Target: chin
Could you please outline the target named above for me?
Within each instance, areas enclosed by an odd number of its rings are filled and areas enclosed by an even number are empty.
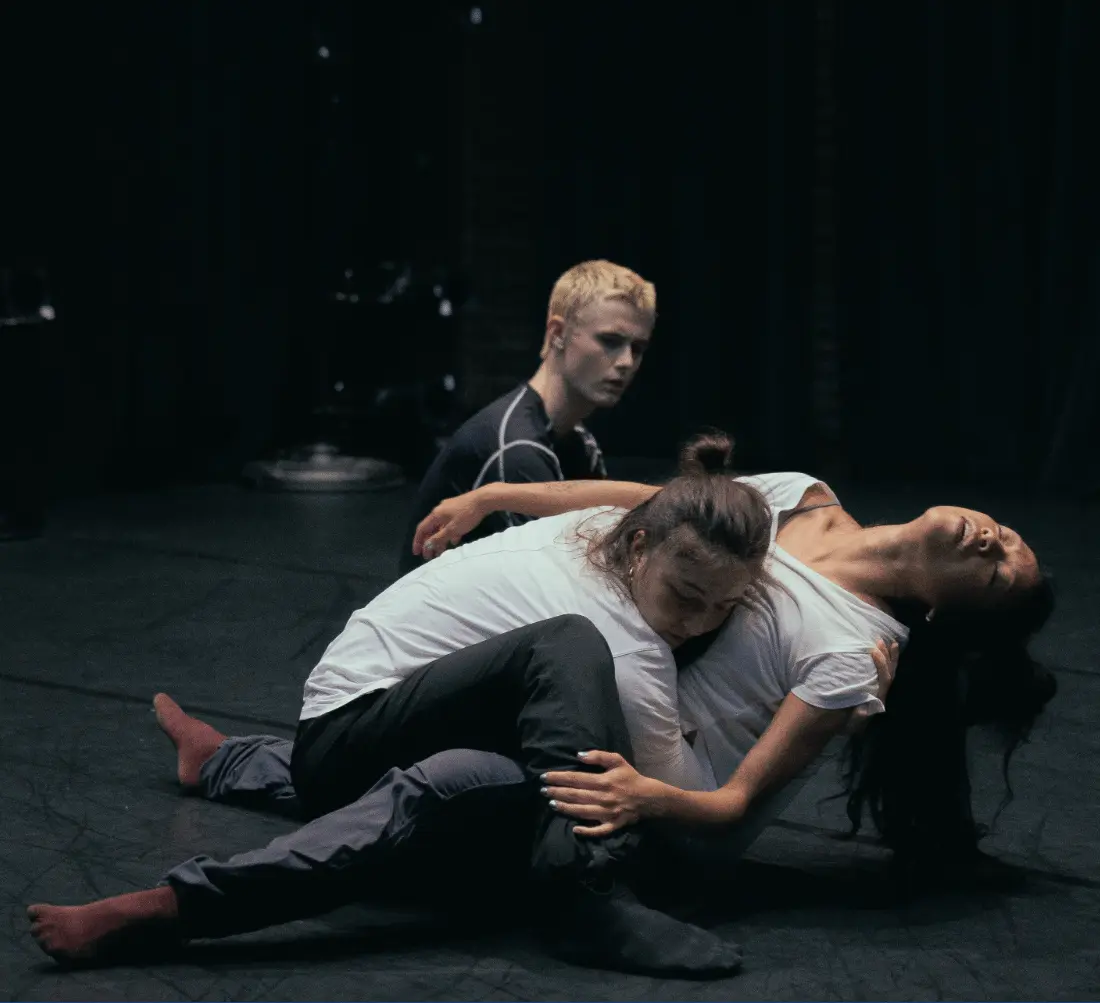
[[[957,530],[962,513],[957,509],[945,506],[938,506],[927,509],[923,518],[929,530],[938,535],[942,535],[953,538]]]
[[[604,391],[600,391],[589,397],[590,402],[596,406],[606,408],[616,406],[621,400],[624,392]]]

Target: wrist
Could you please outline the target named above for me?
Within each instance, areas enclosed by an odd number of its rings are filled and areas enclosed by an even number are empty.
[[[676,788],[652,778],[644,777],[642,793],[640,800],[641,810],[641,817],[652,819],[670,818],[675,816],[676,806],[676,794],[683,793]]]
[[[470,494],[470,499],[474,504],[479,519],[483,519],[487,516],[504,508],[502,492],[503,485],[498,482],[491,482],[475,489]]]

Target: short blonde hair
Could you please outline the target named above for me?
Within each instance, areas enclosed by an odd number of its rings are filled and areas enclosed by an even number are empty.
[[[569,269],[555,283],[549,300],[548,317],[559,316],[568,325],[582,309],[597,301],[617,300],[629,303],[652,329],[656,319],[656,287],[629,268],[602,259],[582,262]]]

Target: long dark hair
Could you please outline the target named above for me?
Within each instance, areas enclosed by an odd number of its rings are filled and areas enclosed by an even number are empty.
[[[868,814],[884,841],[893,850],[898,876],[911,881],[913,874],[964,874],[978,859],[977,844],[989,829],[976,823],[972,812],[966,750],[967,728],[978,724],[991,726],[1003,742],[1002,770],[1006,793],[997,814],[1013,797],[1008,768],[1014,752],[1027,738],[1037,717],[1058,689],[1053,674],[1029,655],[1028,643],[1054,610],[1054,593],[1050,576],[1043,575],[1037,585],[1013,605],[995,612],[936,612],[930,622],[921,604],[893,602],[893,614],[911,630],[887,699],[887,712],[871,718],[862,734],[850,738],[844,757],[847,812],[854,834]]]
[[[730,463],[734,442],[721,432],[698,435],[681,449],[679,468],[680,473],[649,499],[629,512],[610,530],[589,540],[588,560],[628,591],[628,577],[631,564],[631,545],[637,531],[644,531],[647,547],[658,546],[681,526],[690,527],[708,551],[734,557],[748,565],[761,575],[770,544],[772,516],[768,503],[756,488],[734,479]]]

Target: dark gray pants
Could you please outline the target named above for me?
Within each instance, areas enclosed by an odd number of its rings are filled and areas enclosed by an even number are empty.
[[[312,821],[261,850],[238,855],[223,863],[201,856],[174,869],[166,876],[177,895],[189,937],[223,936],[324,912],[350,902],[376,898],[380,889],[405,893],[430,886],[450,886],[458,875],[477,885],[523,888],[529,876],[535,810],[532,799],[540,798],[519,762],[488,752],[450,749],[403,770],[392,769],[369,792],[351,804]],[[649,888],[683,895],[702,894],[712,881],[721,879],[768,824],[791,801],[813,769],[755,807],[740,825],[707,838],[678,836],[669,829],[650,839],[644,861],[637,861]],[[301,819],[289,769],[293,742],[272,735],[228,738],[201,770],[199,792],[206,799],[273,810]]]
[[[200,856],[171,870],[165,879],[176,893],[186,935],[194,938],[227,936],[325,912],[376,895],[380,887],[423,887],[461,872],[473,881],[483,876],[499,882],[513,876],[520,882],[529,873],[535,816],[541,799],[519,764],[503,756],[474,750],[449,750],[407,768],[390,770],[372,789],[351,804],[316,819],[260,850],[239,854],[222,863]],[[252,763],[267,762],[269,780],[278,773],[272,743],[257,744],[258,755]],[[203,792],[218,790],[204,783]],[[246,739],[236,742],[239,753]]]
[[[276,813],[304,822],[307,816],[294,788],[291,772],[293,740],[269,735],[251,735],[228,737],[200,770],[197,793],[205,800],[238,805]]]
[[[563,616],[515,630],[435,661],[386,691],[369,694],[325,716],[303,722],[293,745],[266,736],[228,740],[201,771],[201,792],[213,800],[252,799],[314,820],[296,833],[274,840],[265,850],[238,855],[223,865],[202,856],[172,871],[167,880],[177,891],[182,919],[192,936],[215,936],[315,913],[362,896],[369,883],[363,877],[390,867],[389,856],[397,846],[438,842],[442,832],[456,846],[471,834],[475,856],[482,848],[490,858],[526,855],[527,871],[552,888],[622,863],[639,849],[639,826],[596,840],[573,834],[574,821],[554,812],[537,792],[543,770],[585,768],[575,757],[583,749],[602,748],[633,758],[615,684],[613,659],[601,634],[582,616]],[[485,824],[490,819],[504,819],[503,826]]]

